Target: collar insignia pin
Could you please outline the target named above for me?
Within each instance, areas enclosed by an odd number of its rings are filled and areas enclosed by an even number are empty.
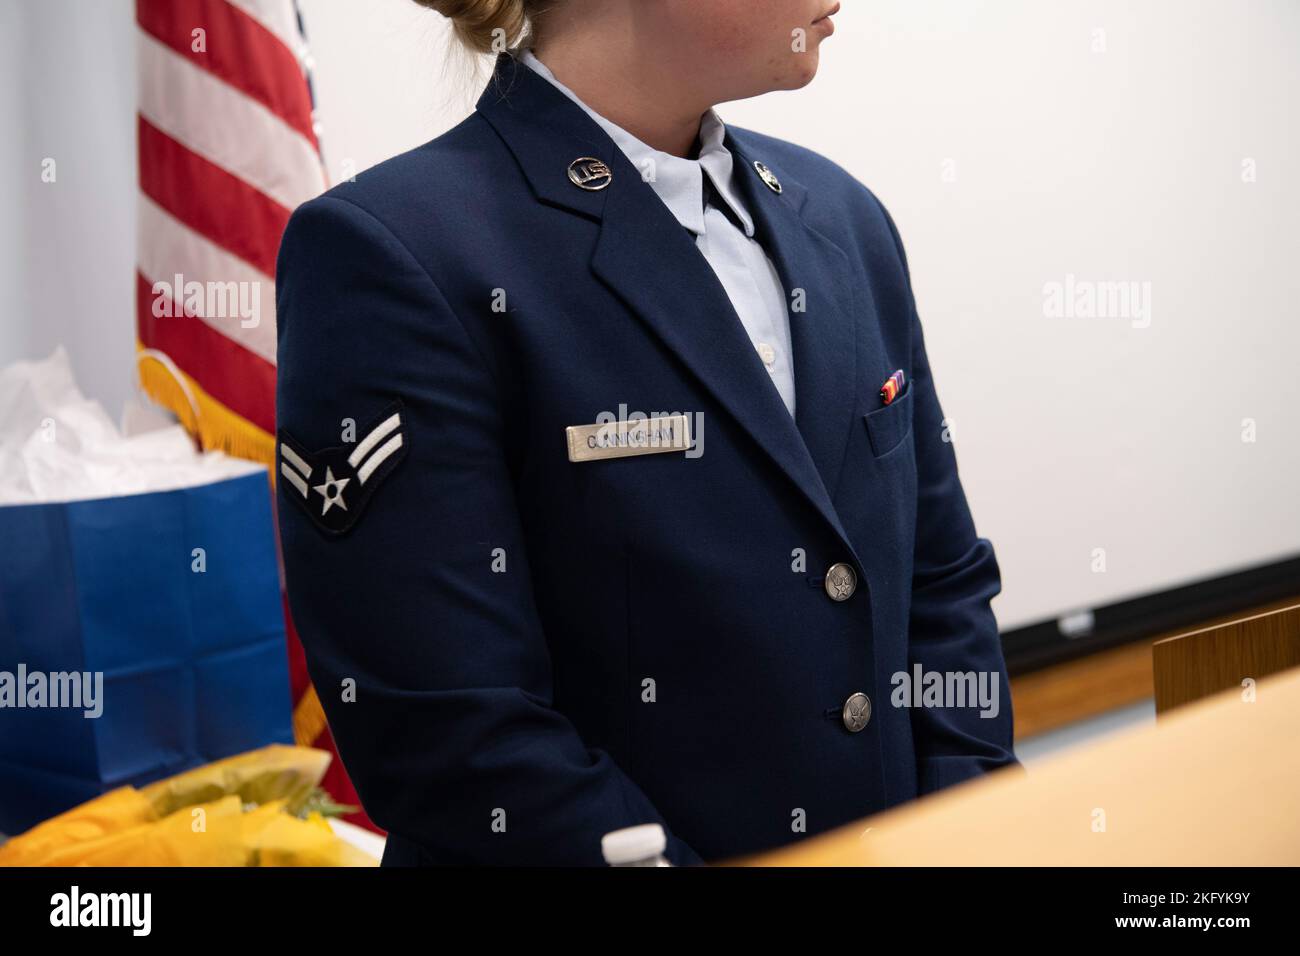
[[[573,184],[587,191],[599,191],[605,189],[612,181],[612,172],[604,162],[598,159],[590,157],[581,157],[573,161],[568,168],[568,177]]]
[[[782,186],[779,180],[765,164],[759,161],[754,161],[753,166],[762,180],[774,193],[779,194],[782,192]]]

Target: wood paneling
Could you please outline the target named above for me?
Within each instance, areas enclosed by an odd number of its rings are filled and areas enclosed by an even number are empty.
[[[1157,714],[1162,715],[1171,709],[1228,689],[1242,690],[1244,681],[1253,680],[1300,665],[1300,603],[1290,607],[1183,634],[1156,642],[1153,648],[1155,698]]]

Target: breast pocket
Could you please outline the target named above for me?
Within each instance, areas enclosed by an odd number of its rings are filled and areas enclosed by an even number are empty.
[[[912,427],[912,383],[909,381],[901,394],[890,404],[866,414],[864,419],[873,453],[878,458],[890,454],[909,434]]]

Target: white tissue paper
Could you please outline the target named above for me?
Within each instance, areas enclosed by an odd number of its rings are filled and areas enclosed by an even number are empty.
[[[132,436],[123,435],[97,402],[86,399],[77,388],[66,353],[60,346],[48,360],[18,362],[0,370],[0,505],[58,502],[129,495],[196,486],[264,470],[263,466],[215,452],[198,452],[182,425],[172,425]]]

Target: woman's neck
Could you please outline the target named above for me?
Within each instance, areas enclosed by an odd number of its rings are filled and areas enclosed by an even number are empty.
[[[577,27],[558,36],[542,38],[533,48],[534,55],[567,87],[590,108],[651,147],[678,157],[691,156],[699,132],[701,117],[713,105],[692,96],[664,70],[663,62],[637,50],[635,44],[612,39],[604,33],[596,37]]]

